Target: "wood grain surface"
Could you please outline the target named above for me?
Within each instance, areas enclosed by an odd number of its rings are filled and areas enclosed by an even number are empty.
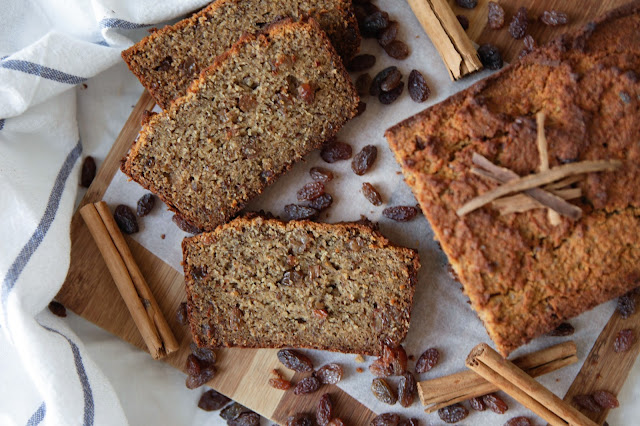
[[[271,370],[279,366],[274,349],[220,349],[217,366],[219,373],[208,385],[268,418],[282,424],[288,416],[297,412],[314,412],[316,404],[322,393],[330,392],[338,415],[349,425],[367,425],[374,416],[372,412],[336,386],[325,386],[321,391],[309,396],[296,396],[290,391],[286,392],[272,389],[267,384]],[[71,224],[71,265],[65,282],[57,297],[60,302],[79,315],[141,349],[146,350],[145,344],[116,288],[103,260],[80,215],[76,211]],[[471,11],[453,6],[454,13],[467,15],[471,24],[467,34],[479,43],[491,42],[499,46],[506,61],[514,60],[522,48],[522,40],[512,40],[506,28],[514,11],[522,4],[532,8],[532,16],[554,7],[570,14],[571,26],[550,28],[538,23],[532,24],[529,31],[539,43],[543,43],[555,35],[584,23],[604,12],[625,3],[619,0],[597,1],[570,1],[548,0],[529,2],[522,0],[500,2],[507,12],[507,23],[504,29],[497,31],[486,28],[487,1],[480,0],[478,6]],[[626,320],[614,315],[601,334],[566,397],[570,399],[575,394],[588,393],[596,389],[606,389],[617,395],[639,351],[640,344],[636,343],[631,351],[616,355],[612,350],[612,341],[620,328],[635,328],[636,336],[640,327],[640,312]],[[173,269],[132,239],[127,238],[131,251],[179,342],[182,349],[163,360],[183,371],[191,340],[190,332],[176,321],[175,313],[180,303],[185,300],[182,274]],[[87,203],[99,201],[119,167],[120,161],[137,135],[143,111],[152,109],[155,103],[145,90],[127,121],[82,201],[80,207]],[[602,422],[606,416],[604,412],[597,415],[590,414],[595,421]],[[299,379],[291,373],[280,367],[286,377]]]

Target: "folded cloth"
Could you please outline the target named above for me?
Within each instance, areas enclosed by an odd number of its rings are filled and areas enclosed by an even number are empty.
[[[45,308],[59,290],[68,270],[70,249],[69,226],[76,196],[83,148],[78,132],[76,86],[119,62],[121,50],[127,48],[151,26],[178,17],[205,5],[207,0],[155,1],[93,0],[89,2],[77,0],[6,0],[0,3],[0,163],[0,223],[3,229],[0,241],[0,324],[4,340],[12,344],[39,395],[30,413],[7,413],[12,408],[3,406],[0,418],[18,424],[92,425],[127,424],[117,397],[106,379],[86,354],[81,343],[68,327]],[[0,362],[0,372],[10,368],[9,361],[3,358]]]

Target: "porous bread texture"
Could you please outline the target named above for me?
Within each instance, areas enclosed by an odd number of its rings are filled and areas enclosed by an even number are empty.
[[[360,37],[351,1],[347,0],[277,0],[217,0],[197,13],[175,24],[156,31],[128,49],[122,52],[122,56],[130,69],[147,89],[161,108],[167,109],[172,100],[184,95],[191,83],[198,75],[200,71],[211,65],[216,57],[222,54],[241,38],[245,34],[254,34],[263,30],[265,26],[275,21],[289,17],[298,20],[304,17],[313,17],[320,25],[344,60],[348,60],[359,51]]]
[[[546,47],[537,49],[518,62],[442,102],[398,124],[387,131],[386,136],[410,186],[419,202],[475,310],[501,353],[505,355],[534,338],[552,330],[565,320],[626,292],[640,284],[640,84],[640,2],[636,1],[590,24],[577,34],[561,36]],[[574,202],[583,209],[583,217],[575,223],[564,217],[559,227],[550,225],[545,208],[503,216],[489,205],[460,218],[455,211],[473,198],[495,187],[495,183],[471,173],[471,155],[476,152],[522,176],[537,172],[539,167],[535,114],[543,110],[547,117],[545,125],[551,167],[574,161],[618,159],[624,164],[617,172],[591,173],[577,185],[584,196]]]
[[[392,245],[388,240],[368,226],[354,223],[328,224],[300,221],[284,222],[259,216],[238,218],[214,231],[185,239],[182,243],[189,319],[194,340],[200,346],[232,346],[261,348],[302,347],[344,352],[375,355],[380,354],[383,344],[395,346],[404,339],[408,330],[419,261],[417,251]]]
[[[159,196],[170,208],[201,229],[210,230],[230,219],[252,199],[306,154],[334,136],[345,123],[355,115],[359,99],[344,67],[321,29],[312,19],[301,22],[281,22],[273,26],[265,34],[247,36],[221,57],[195,81],[187,95],[175,101],[169,110],[153,116],[144,127],[121,167],[124,173]]]

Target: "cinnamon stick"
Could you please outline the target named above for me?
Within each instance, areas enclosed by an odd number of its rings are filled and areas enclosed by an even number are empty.
[[[179,345],[138,267],[122,234],[116,224],[105,202],[100,202],[95,204],[88,204],[80,209],[80,213],[84,220],[102,255],[120,293],[153,358],[158,359],[177,350]]]
[[[548,147],[544,126],[546,116],[543,111],[539,111],[536,115],[537,127],[537,141],[540,160],[540,170],[541,172],[549,170]],[[559,214],[555,211],[549,208],[548,214],[549,222],[554,226],[559,225],[561,221]]]
[[[546,207],[544,205],[524,194],[517,194],[515,195],[502,198],[493,201],[492,205],[500,210],[500,214],[504,215],[512,213],[524,212],[533,209]],[[565,200],[575,199],[582,196],[582,190],[579,188],[569,188],[550,191],[553,194]]]
[[[453,11],[446,0],[407,0],[418,20],[438,51],[447,68],[451,79],[455,81],[466,75],[482,69],[482,64],[470,39],[459,23]]]
[[[485,343],[481,343],[472,350],[466,360],[467,367],[497,386],[509,395],[554,426],[563,426],[568,424],[586,426],[595,426],[596,424],[577,410],[552,393],[517,366],[504,358]]]

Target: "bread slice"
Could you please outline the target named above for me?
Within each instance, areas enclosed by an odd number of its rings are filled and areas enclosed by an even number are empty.
[[[640,2],[636,1],[590,24],[577,34],[560,37],[548,46],[534,51],[519,62],[389,129],[386,136],[405,175],[475,310],[501,353],[505,355],[534,338],[552,330],[562,322],[640,285],[640,135],[640,82]],[[617,172],[591,173],[579,184],[583,197],[572,202],[583,209],[583,217],[575,222],[563,218],[560,226],[551,226],[544,208],[501,216],[497,209],[487,206],[462,217],[456,216],[456,210],[469,200],[495,187],[494,183],[471,173],[471,155],[475,152],[521,175],[537,172],[539,167],[535,114],[543,110],[547,116],[545,125],[551,167],[573,161],[619,159],[624,164]]]
[[[245,34],[254,34],[263,30],[265,26],[275,21],[288,17],[298,20],[303,17],[310,16],[317,20],[339,53],[345,61],[350,59],[359,51],[360,39],[357,23],[350,0],[218,0],[192,16],[175,24],[156,31],[128,49],[122,52],[122,56],[130,69],[147,89],[161,108],[167,109],[171,101],[185,94],[192,81],[197,77],[200,71],[211,65],[216,57],[222,54]]]
[[[334,136],[345,123],[355,115],[359,100],[349,77],[337,55],[323,32],[313,19],[301,22],[281,21],[264,34],[247,36],[222,56],[195,81],[188,94],[174,102],[169,110],[151,117],[120,167],[128,176],[156,194],[171,208],[197,227],[210,230],[230,219],[249,201],[306,154]]]
[[[380,354],[383,344],[397,345],[405,338],[408,329],[419,261],[417,251],[392,245],[388,240],[368,226],[354,223],[328,224],[300,221],[283,222],[258,216],[238,218],[214,231],[185,239],[182,243],[189,318],[194,341],[201,346],[232,346],[262,348],[303,347],[362,354]]]

